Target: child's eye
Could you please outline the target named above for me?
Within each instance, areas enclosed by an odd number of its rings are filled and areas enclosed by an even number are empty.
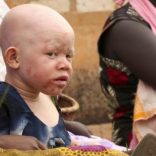
[[[56,57],[58,55],[54,52],[48,52],[47,55],[52,58]]]
[[[73,56],[73,53],[68,54],[66,55],[67,59],[72,60]]]

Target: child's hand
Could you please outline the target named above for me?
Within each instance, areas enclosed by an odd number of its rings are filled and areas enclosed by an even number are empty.
[[[12,135],[0,135],[0,147],[6,149],[12,149],[27,150],[36,150],[38,149],[43,150],[47,148],[39,141],[39,140],[34,137],[30,136],[26,136]]]

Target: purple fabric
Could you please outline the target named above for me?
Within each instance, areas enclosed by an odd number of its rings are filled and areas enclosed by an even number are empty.
[[[86,149],[88,144],[90,148],[90,145],[96,145],[96,148],[101,148],[102,145],[104,149],[112,149],[122,151],[127,151],[127,148],[122,146],[119,146],[114,143],[111,141],[107,139],[102,138],[95,136],[93,136],[90,138],[83,136],[75,135],[70,132],[68,132],[71,138],[71,140],[75,140],[80,147],[82,146],[86,146]]]

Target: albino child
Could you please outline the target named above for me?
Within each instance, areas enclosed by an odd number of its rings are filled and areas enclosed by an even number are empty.
[[[61,94],[63,90],[67,85],[72,75],[72,58],[74,54],[74,33],[72,28],[69,24],[60,14],[48,7],[40,5],[29,4],[25,4],[16,7],[10,10],[3,19],[0,29],[0,43],[6,67],[6,75],[5,82],[0,82],[0,134],[20,135],[33,136],[39,140],[47,147],[67,146],[71,144],[71,140],[68,133],[65,129],[63,120],[60,115],[54,103],[51,99],[51,96],[57,96]]]

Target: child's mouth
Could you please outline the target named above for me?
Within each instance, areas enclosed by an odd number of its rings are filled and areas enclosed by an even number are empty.
[[[61,87],[63,87],[67,85],[68,81],[68,77],[66,76],[61,76],[57,78],[54,80],[54,82],[55,84]]]

